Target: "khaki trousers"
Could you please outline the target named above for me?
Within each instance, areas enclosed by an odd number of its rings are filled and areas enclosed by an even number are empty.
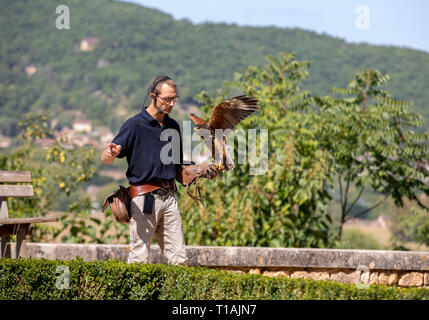
[[[143,208],[145,195],[141,195],[132,199],[131,207],[130,232],[130,247],[128,263],[140,262],[141,263],[148,263],[150,256],[150,248],[152,241],[154,235],[164,256],[170,264],[180,264],[185,265],[187,261],[182,221],[173,190],[165,195],[159,195],[155,194],[154,208],[152,214],[143,214]]]

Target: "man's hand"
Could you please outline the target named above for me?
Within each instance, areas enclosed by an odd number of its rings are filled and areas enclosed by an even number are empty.
[[[118,155],[120,154],[121,150],[121,145],[117,145],[113,143],[109,143],[107,146],[106,150],[103,151],[102,157],[101,159],[103,164],[111,164]]]

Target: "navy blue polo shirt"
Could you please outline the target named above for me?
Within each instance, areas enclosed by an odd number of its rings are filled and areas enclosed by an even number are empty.
[[[162,126],[144,108],[142,111],[126,121],[121,127],[119,133],[111,142],[122,146],[121,151],[117,158],[126,157],[128,164],[128,169],[126,173],[130,185],[145,183],[158,179],[163,179],[170,180],[175,178],[176,174],[176,166],[182,163],[183,157],[182,143],[179,124],[166,113]]]

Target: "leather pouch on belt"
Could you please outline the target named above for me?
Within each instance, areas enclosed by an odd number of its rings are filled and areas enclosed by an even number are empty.
[[[129,189],[124,187],[120,185],[118,189],[114,192],[106,197],[103,203],[102,208],[103,214],[109,204],[111,209],[115,220],[121,223],[129,223],[130,219],[130,213],[131,199]]]

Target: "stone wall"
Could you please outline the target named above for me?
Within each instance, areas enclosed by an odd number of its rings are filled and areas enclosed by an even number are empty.
[[[314,249],[243,247],[227,247],[187,246],[188,266],[204,266],[233,272],[259,274],[276,277],[301,278],[319,280],[331,280],[346,283],[353,283],[361,285],[372,284],[394,285],[406,287],[429,287],[429,252],[366,250]],[[124,245],[71,244],[27,243],[27,255],[39,258],[70,260],[80,255],[85,261],[96,260],[118,259],[126,262],[130,246]],[[158,246],[152,245],[150,263],[166,263]],[[14,255],[15,246],[13,242],[11,250]]]

